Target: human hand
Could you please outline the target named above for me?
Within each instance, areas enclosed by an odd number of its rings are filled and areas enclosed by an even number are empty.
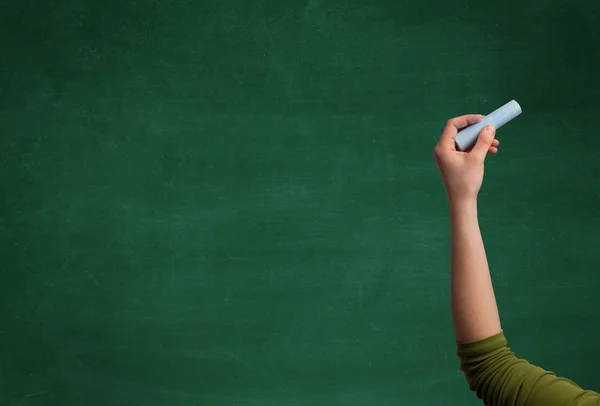
[[[462,202],[475,201],[483,181],[484,169],[484,162],[487,154],[494,154],[498,152],[499,141],[494,138],[496,129],[491,125],[486,126],[481,132],[476,143],[470,151],[465,152],[457,151],[454,139],[459,130],[482,120],[485,116],[479,115],[466,115],[449,120],[434,151],[434,158],[442,179],[451,205],[458,204]]]

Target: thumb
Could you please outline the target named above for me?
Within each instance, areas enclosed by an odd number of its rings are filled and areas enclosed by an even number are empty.
[[[475,156],[483,161],[485,158],[491,146],[495,136],[496,128],[492,125],[488,125],[481,131],[476,143],[471,152]]]

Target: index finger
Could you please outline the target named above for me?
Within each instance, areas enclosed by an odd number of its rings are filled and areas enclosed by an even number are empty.
[[[470,115],[465,115],[448,120],[446,126],[443,131],[441,137],[440,142],[448,146],[454,146],[454,139],[457,135],[458,131],[470,125],[480,122],[485,116],[478,114],[468,114]]]

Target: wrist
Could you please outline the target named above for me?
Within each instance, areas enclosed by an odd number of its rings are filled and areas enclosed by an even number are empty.
[[[457,199],[449,200],[450,212],[451,216],[463,214],[471,215],[472,214],[477,214],[477,198],[468,198],[466,199]]]

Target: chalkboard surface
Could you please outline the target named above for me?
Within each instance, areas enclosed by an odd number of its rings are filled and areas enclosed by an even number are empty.
[[[600,3],[596,1],[460,1],[322,0],[204,1],[116,0],[58,1],[4,0],[0,5],[0,405],[479,405],[458,369],[449,311],[449,225],[444,192],[431,156],[433,147],[447,118],[467,113],[487,113],[514,98],[523,106],[523,115],[500,130],[501,154],[490,159],[480,202],[481,221],[506,333],[516,354],[599,391],[600,265],[600,138],[596,121],[600,105]]]

